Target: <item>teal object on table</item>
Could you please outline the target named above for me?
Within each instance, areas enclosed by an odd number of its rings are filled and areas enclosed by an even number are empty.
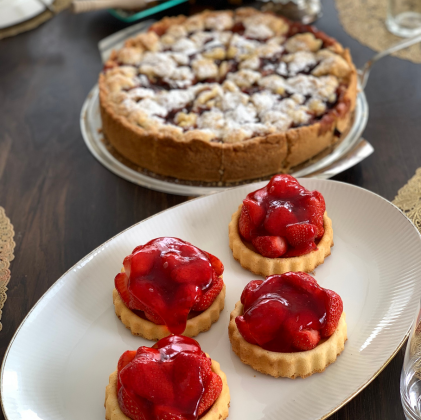
[[[128,23],[136,21],[151,15],[162,11],[180,4],[187,2],[189,0],[171,0],[162,3],[155,6],[127,16],[121,12],[117,9],[109,9],[109,13],[118,19]]]

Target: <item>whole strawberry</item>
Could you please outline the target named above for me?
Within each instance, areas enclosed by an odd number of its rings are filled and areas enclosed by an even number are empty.
[[[268,184],[264,187],[247,195],[243,202],[239,219],[238,228],[241,236],[246,242],[251,242],[258,253],[267,258],[289,258],[304,255],[317,249],[317,245],[324,234],[324,224],[325,202],[323,196],[317,191],[310,191],[305,188],[292,176],[283,174],[273,176]]]
[[[239,332],[248,343],[258,345],[264,349],[275,352],[293,352],[310,350],[316,347],[322,338],[328,338],[333,334],[338,326],[343,310],[343,303],[339,295],[332,291],[319,286],[316,280],[307,273],[297,272],[290,272],[280,275],[274,275],[267,277],[265,281],[257,280],[251,281],[245,288],[241,296],[241,302],[243,306],[243,314],[236,317],[235,321]]]
[[[194,340],[188,337],[171,335],[157,342],[152,348],[146,347],[141,347],[136,351],[127,351],[119,358],[117,374],[117,394],[119,406],[125,415],[134,420],[189,420],[200,416],[213,405],[221,393],[223,387],[222,378],[212,371],[212,362],[201,349],[199,344]]]

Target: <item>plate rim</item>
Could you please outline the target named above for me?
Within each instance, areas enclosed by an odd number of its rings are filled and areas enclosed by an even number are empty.
[[[138,172],[122,163],[106,150],[102,150],[101,146],[95,138],[95,135],[89,126],[89,116],[90,110],[99,95],[99,91],[98,84],[95,84],[88,94],[82,106],[80,114],[80,127],[83,140],[88,149],[98,162],[111,172],[123,179],[149,189],[176,195],[190,196],[209,195],[225,191],[238,186],[230,186],[226,187],[216,186],[199,186],[179,184],[154,178],[142,173]],[[357,107],[360,107],[361,116],[359,120],[355,118],[350,130],[338,147],[344,149],[341,153],[336,156],[329,154],[317,162],[297,171],[297,172],[290,174],[297,177],[302,177],[311,176],[312,172],[327,168],[333,163],[337,161],[359,141],[367,125],[369,114],[369,106],[363,89],[360,89],[357,95]],[[355,132],[354,137],[348,144],[344,143],[354,128]],[[325,161],[321,167],[316,165],[323,161]],[[307,170],[314,166],[313,170]],[[243,185],[249,185],[253,183]]]
[[[12,23],[7,23],[6,25],[2,24],[0,24],[0,30],[2,29],[6,29],[18,24],[23,23],[35,17],[48,10],[45,6],[44,8],[41,3],[39,3],[41,8],[40,11],[36,11],[27,15],[24,17],[20,17],[16,19],[12,20]],[[48,5],[52,5],[54,2],[54,0],[44,0],[46,1]],[[26,0],[26,2],[30,2],[34,4],[38,2],[31,0]],[[13,10],[16,6],[12,4],[12,5],[9,9],[9,10]],[[14,13],[16,12],[11,12]]]
[[[117,237],[136,226],[162,214],[200,199],[206,199],[209,195],[192,198],[169,208],[161,211],[142,220],[121,231],[98,246],[79,260],[64,273],[46,290],[29,311],[23,319],[14,333],[3,357],[0,367],[0,404],[5,420],[15,420],[8,417],[3,404],[4,374],[5,365],[12,346],[16,338],[27,319],[55,285],[83,261],[91,256],[101,248]],[[413,322],[412,321],[402,339],[394,351],[381,367],[363,384],[352,394],[327,414],[319,419],[324,420],[336,412],[344,406],[364,389],[382,372],[401,349],[410,334]],[[421,242],[421,233],[403,211],[390,201],[378,194],[362,187],[341,181],[321,179],[317,179],[318,182],[339,184],[358,189],[375,196],[391,206],[407,221],[418,234],[418,238]],[[259,181],[259,182],[233,187],[214,194],[211,196],[227,193],[233,189],[250,187],[252,185],[259,184],[266,181]],[[297,178],[300,181],[306,178]]]

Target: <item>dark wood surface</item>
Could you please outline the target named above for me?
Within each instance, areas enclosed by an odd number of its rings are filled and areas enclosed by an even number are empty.
[[[143,219],[186,200],[186,198],[147,190],[117,177],[99,164],[89,152],[82,139],[79,126],[80,109],[89,91],[96,82],[101,66],[97,43],[100,39],[126,26],[105,12],[76,15],[65,12],[33,31],[0,41],[0,205],[4,207],[15,228],[16,257],[11,266],[12,277],[3,314],[3,329],[0,333],[0,361],[20,322],[46,290],[65,272],[86,254],[117,233]],[[421,66],[389,56],[373,68],[366,91],[370,109],[370,117],[364,136],[375,148],[375,153],[363,162],[341,174],[336,179],[366,188],[391,200],[421,164],[420,134],[421,130]],[[399,379],[403,358],[402,349],[380,375],[361,393],[330,418],[337,420],[404,420],[399,395]],[[361,65],[374,53],[346,34],[339,23],[333,0],[325,0],[323,4],[324,15],[316,25],[350,48],[356,64]]]

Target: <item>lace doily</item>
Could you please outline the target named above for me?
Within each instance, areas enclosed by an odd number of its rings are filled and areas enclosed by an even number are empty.
[[[406,185],[399,190],[397,195],[393,201],[394,204],[401,209],[417,228],[421,233],[421,168],[418,168],[414,176],[410,179]],[[410,338],[410,356],[419,358],[418,359],[412,368],[419,379],[421,379],[421,311],[416,320],[417,327],[413,332],[413,334]]]
[[[361,43],[376,51],[383,50],[402,39],[392,34],[387,30],[385,22],[387,13],[387,0],[336,0],[336,5],[338,12],[340,21],[346,32]],[[421,45],[420,43],[393,54],[398,57],[412,61],[416,63],[421,63]]]
[[[10,279],[11,275],[9,268],[10,264],[14,257],[13,253],[15,245],[15,243],[13,239],[14,235],[13,227],[6,215],[4,209],[0,206],[0,319],[1,321],[2,311],[6,299],[7,285]],[[2,328],[2,325],[0,321],[0,332]]]
[[[410,179],[406,185],[399,190],[397,195],[393,201],[394,204],[402,210],[405,214],[414,224],[421,233],[421,168],[418,168],[414,176]]]

